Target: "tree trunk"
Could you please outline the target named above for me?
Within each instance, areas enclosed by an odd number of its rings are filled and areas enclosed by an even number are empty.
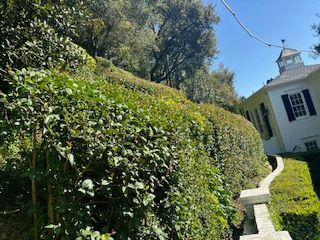
[[[53,224],[54,222],[54,208],[53,204],[54,200],[53,193],[53,188],[51,184],[49,183],[48,182],[47,188],[47,192],[48,196],[47,197],[47,208],[48,222],[49,224]],[[46,153],[47,171],[48,176],[50,174],[51,160],[51,155],[49,151],[49,149]]]
[[[37,144],[37,126],[35,126],[33,134],[33,142],[32,161],[32,169],[34,172],[34,177],[33,175],[31,180],[32,194],[32,204],[34,212],[33,213],[33,221],[34,227],[33,225],[34,233],[34,240],[39,240],[39,235],[37,219],[37,208],[36,210],[37,204],[37,200],[36,181],[35,175],[36,171],[36,160],[37,154],[36,150]]]

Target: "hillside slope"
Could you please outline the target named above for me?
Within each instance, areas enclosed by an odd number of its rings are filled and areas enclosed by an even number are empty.
[[[251,179],[259,174],[259,170],[265,163],[260,137],[250,123],[240,116],[211,105],[199,105],[191,102],[176,90],[140,79],[99,59],[97,68],[93,70],[85,69],[75,74],[27,70],[16,72],[10,94],[1,95],[1,102],[4,112],[0,117],[0,129],[7,134],[1,134],[3,167],[0,174],[12,178],[30,178],[33,184],[29,191],[27,181],[15,181],[14,190],[24,189],[25,198],[31,198],[30,191],[37,210],[34,214],[39,231],[44,239],[52,239],[54,235],[68,239],[88,239],[91,235],[93,239],[148,239],[222,239],[230,237],[230,227],[235,218],[234,200]],[[8,198],[12,190],[11,186],[2,184],[2,198]],[[8,149],[19,149],[13,153],[8,154]],[[52,224],[45,228],[48,222]]]

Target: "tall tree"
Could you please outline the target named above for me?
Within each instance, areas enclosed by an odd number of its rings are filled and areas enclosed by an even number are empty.
[[[78,43],[84,47],[93,55],[103,56],[109,59],[116,65],[134,73],[141,77],[149,79],[156,82],[164,82],[171,86],[178,88],[185,79],[194,75],[197,70],[208,63],[216,53],[216,44],[213,26],[218,22],[218,18],[215,13],[213,6],[206,6],[199,0],[95,0],[86,2],[93,15],[89,28],[85,29]]]
[[[181,83],[186,79],[194,75],[196,71],[208,63],[216,53],[216,45],[213,27],[219,20],[215,13],[212,5],[204,6],[201,1],[191,0],[166,0],[154,10],[159,17],[154,20],[151,24],[152,28],[156,35],[156,47],[153,51],[153,65],[150,74],[150,80],[158,82],[166,81],[171,86],[179,88]]]

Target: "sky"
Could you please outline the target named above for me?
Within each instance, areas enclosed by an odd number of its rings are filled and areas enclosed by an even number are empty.
[[[312,25],[320,21],[316,14],[320,12],[320,0],[225,0],[251,32],[268,42],[281,45],[281,39],[286,39],[286,43],[288,47],[307,50],[319,40],[312,29]],[[205,3],[211,3],[216,6],[216,11],[220,18],[220,23],[215,27],[218,44],[219,53],[213,64],[213,69],[221,62],[236,74],[235,83],[236,90],[240,96],[248,97],[263,86],[268,79],[276,77],[279,73],[277,65],[275,62],[280,53],[281,49],[269,47],[251,38],[240,26],[224,6],[220,0],[204,0]],[[316,59],[312,58],[308,53],[302,53],[302,59],[306,65],[320,63],[320,58]]]

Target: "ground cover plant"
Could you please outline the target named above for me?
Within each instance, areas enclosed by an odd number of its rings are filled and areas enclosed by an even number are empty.
[[[231,237],[231,226],[236,217],[233,201],[265,162],[260,137],[249,122],[239,116],[212,105],[200,105],[192,103],[177,91],[164,86],[142,80],[122,70],[117,69],[105,61],[98,60],[98,67],[94,69],[85,69],[76,73],[26,69],[9,73],[12,77],[9,94],[1,93],[1,105],[2,111],[0,120],[2,174],[17,173],[9,175],[17,180],[14,186],[2,184],[1,193],[12,193],[21,190],[25,199],[31,199],[29,206],[34,222],[33,235],[43,239],[59,238],[64,239],[159,239],[219,239]]]
[[[282,174],[274,180],[271,186],[271,190],[272,200],[270,206],[273,220],[276,224],[277,230],[288,230],[293,239],[301,240],[302,239],[315,240],[320,238],[320,202],[317,193],[319,190],[319,174],[315,175],[320,170],[319,166],[320,154],[319,152],[314,152],[312,153],[288,154],[284,155],[284,160],[285,168]]]

